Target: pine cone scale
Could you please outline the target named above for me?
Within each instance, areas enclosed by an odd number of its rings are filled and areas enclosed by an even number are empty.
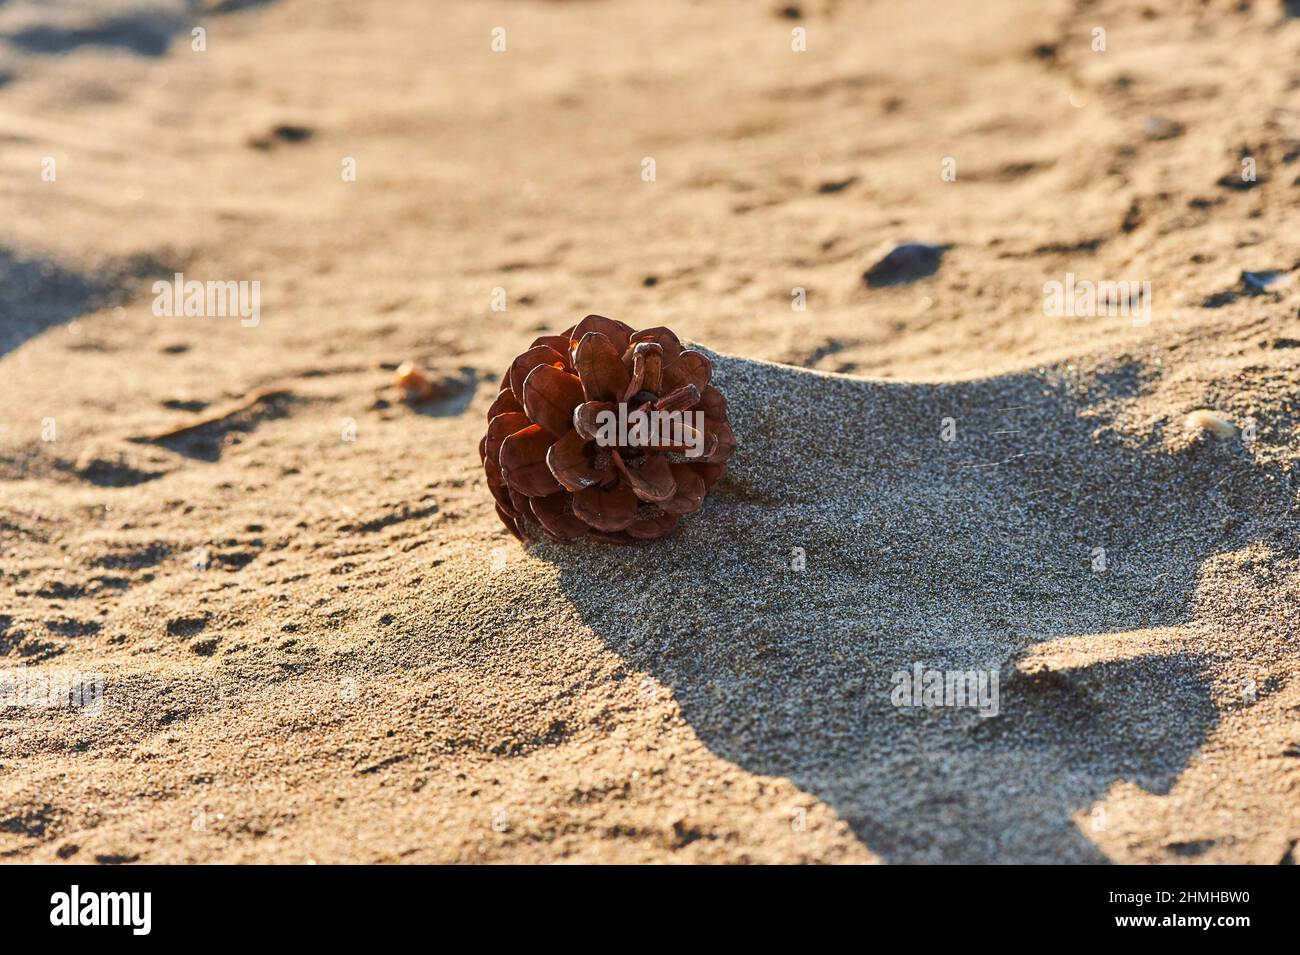
[[[599,332],[592,332],[583,336],[576,347],[574,363],[580,377],[587,401],[619,401],[629,382],[629,374],[622,361],[621,353],[608,337]]]
[[[598,416],[603,412],[617,412],[617,404],[612,401],[588,401],[577,407],[573,414],[573,425],[576,431],[586,440],[595,440],[598,430]]]
[[[492,461],[494,465],[499,466],[501,445],[504,440],[511,435],[528,427],[532,422],[523,411],[518,412],[508,412],[490,419],[488,430],[484,440],[485,444],[484,451],[487,458]]]
[[[576,430],[557,441],[547,453],[547,464],[555,478],[570,492],[575,492],[604,483],[607,473],[594,467],[588,452],[589,443]]]
[[[574,494],[572,507],[574,515],[590,526],[603,531],[621,531],[636,519],[639,501],[631,488],[624,484],[619,484],[609,488],[590,488]]]
[[[583,387],[579,378],[550,364],[542,364],[533,369],[523,382],[523,404],[526,415],[558,439],[572,429],[573,408],[582,400]]]
[[[636,332],[630,339],[631,344],[638,344],[642,342],[653,342],[658,344],[662,350],[665,360],[670,361],[675,360],[682,351],[682,347],[679,339],[673,332],[665,327],[657,327]]]
[[[539,425],[534,424],[507,437],[501,444],[499,460],[500,470],[507,485],[514,491],[529,498],[549,495],[564,490],[546,464],[546,455],[555,440]]]
[[[693,385],[701,392],[708,386],[711,375],[711,365],[702,353],[692,350],[682,351],[678,358],[665,366],[663,373],[662,391],[671,392],[688,385]]]
[[[566,360],[560,353],[545,345],[533,346],[514,360],[509,371],[509,386],[516,399],[522,404],[524,395],[523,388],[525,379],[537,366],[551,364],[563,371],[566,365]]]
[[[587,333],[595,332],[604,335],[614,346],[620,354],[628,347],[631,329],[623,323],[598,315],[588,315],[570,331],[569,338],[571,343],[570,352],[576,346]]]
[[[675,484],[676,492],[672,498],[661,505],[666,512],[682,515],[693,512],[702,505],[706,493],[704,479],[691,467],[675,463],[670,465]]]
[[[501,414],[509,412],[524,413],[523,405],[515,397],[508,387],[498,393],[497,397],[489,408],[487,415],[489,421]]]
[[[639,499],[648,503],[661,503],[675,497],[677,487],[668,460],[663,454],[655,453],[645,455],[639,468],[630,468],[618,451],[614,450],[612,454],[616,466]]]
[[[567,510],[568,502],[565,493],[558,493],[542,498],[533,498],[530,502],[531,511],[543,528],[552,535],[566,541],[576,540],[586,535],[591,529],[588,525]]]

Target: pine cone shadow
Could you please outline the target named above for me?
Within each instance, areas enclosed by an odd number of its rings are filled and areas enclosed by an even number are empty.
[[[881,383],[711,355],[740,440],[728,477],[676,536],[648,545],[623,549],[541,546],[534,553],[557,564],[559,583],[586,622],[629,664],[668,685],[696,734],[714,753],[754,773],[784,776],[833,807],[870,849],[889,861],[1100,862],[1107,858],[1076,822],[1118,780],[1166,793],[1219,719],[1211,689],[1216,658],[1170,651],[1035,674],[1016,669],[1026,652],[1059,639],[1170,626],[1190,620],[1199,567],[1210,556],[1265,536],[1282,488],[1242,455],[1196,458],[1093,434],[1099,423],[1062,381],[1034,373],[939,385]],[[1001,715],[985,720],[972,708],[903,709],[891,703],[892,675],[918,664],[944,671],[993,670],[1005,681]]]

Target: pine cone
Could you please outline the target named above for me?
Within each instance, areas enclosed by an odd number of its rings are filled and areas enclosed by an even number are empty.
[[[534,523],[553,541],[571,541],[589,535],[617,544],[660,537],[674,530],[681,516],[699,509],[708,490],[722,477],[736,442],[727,419],[725,398],[710,382],[711,364],[700,351],[684,350],[676,335],[662,326],[635,332],[626,324],[594,314],[559,335],[541,337],[513,361],[488,412],[488,429],[479,449],[500,520],[523,542],[535,538]]]

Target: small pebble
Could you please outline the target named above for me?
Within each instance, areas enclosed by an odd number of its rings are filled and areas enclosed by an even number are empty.
[[[935,274],[939,270],[940,259],[949,246],[920,243],[906,243],[896,247],[864,274],[863,278],[868,286],[874,288],[906,283]]]
[[[1194,434],[1208,433],[1218,440],[1228,440],[1236,434],[1236,428],[1233,423],[1218,413],[1208,409],[1198,409],[1188,414],[1184,422],[1186,429]]]
[[[1155,140],[1165,140],[1175,138],[1183,134],[1185,127],[1181,123],[1158,116],[1150,116],[1143,122],[1144,131],[1149,138]]]
[[[1240,278],[1241,285],[1248,294],[1259,294],[1268,291],[1272,285],[1288,285],[1290,277],[1285,273],[1271,270],[1258,272],[1242,271]]]
[[[411,361],[403,361],[394,372],[394,383],[401,393],[404,400],[415,403],[429,400],[447,394],[447,389],[445,383],[432,381],[425,372]]]

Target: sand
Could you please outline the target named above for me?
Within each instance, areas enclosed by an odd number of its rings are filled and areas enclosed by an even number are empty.
[[[0,677],[102,674],[100,707],[0,706],[0,856],[10,862],[1295,862],[1300,851],[1299,313],[1300,23],[1278,3],[801,3],[797,20],[761,3],[347,2],[39,4],[17,0],[0,7],[0,547]],[[497,379],[514,353],[590,312],[673,329],[709,350],[740,442],[728,476],[673,538],[632,548],[519,546],[497,522],[475,452]],[[1000,711],[894,706],[893,676],[916,666],[998,675]],[[261,318],[155,315],[154,281],[260,281]],[[1076,279],[1150,282],[1150,318],[1044,314],[1045,284]],[[933,275],[869,288],[863,273],[904,240],[947,245]],[[410,408],[388,386],[405,359],[449,381],[450,397]],[[1236,429],[1224,439],[1186,422],[1192,411],[1210,410]],[[1241,272],[1283,273],[1256,295]],[[172,438],[159,437],[206,414],[213,422]]]

